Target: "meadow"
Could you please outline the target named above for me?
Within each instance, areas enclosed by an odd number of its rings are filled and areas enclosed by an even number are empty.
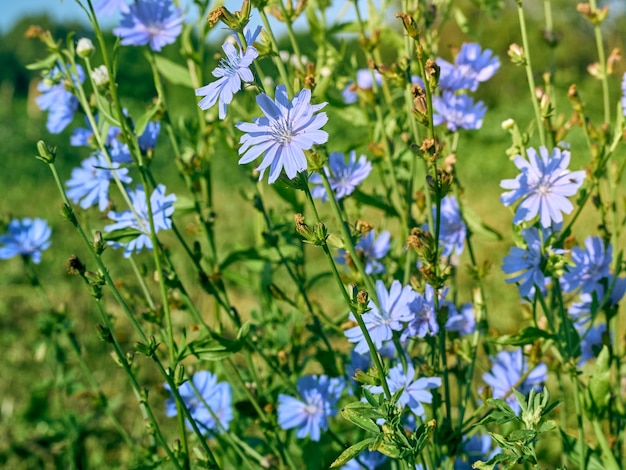
[[[535,218],[512,224],[516,208],[501,204],[502,180],[516,178],[510,119],[520,127],[521,148],[539,148],[541,131],[551,136],[552,148],[571,149],[570,170],[587,171],[586,191],[597,191],[541,265],[546,274],[564,273],[565,253],[594,235],[613,245],[612,277],[621,273],[625,185],[617,171],[626,155],[624,144],[611,145],[618,136],[623,63],[615,60],[605,80],[591,76],[586,67],[598,60],[593,25],[567,2],[547,1],[555,20],[547,40],[545,11],[526,5],[534,76],[552,108],[537,121],[524,68],[508,58],[509,44],[521,42],[517,2],[442,2],[436,14],[422,0],[387,6],[415,16],[426,53],[453,62],[461,43],[476,42],[499,58],[500,69],[474,93],[488,107],[480,128],[458,131],[432,125],[432,108],[423,120],[404,101],[412,86],[399,79],[404,49],[415,51],[409,28],[396,18],[369,14],[363,25],[340,25],[329,35],[327,56],[304,32],[254,44],[260,52],[252,83],[236,96],[224,120],[216,108],[199,110],[190,80],[214,80],[210,72],[220,65],[222,40],[203,43],[204,19],[215,6],[203,1],[193,2],[204,18],[156,55],[145,45],[121,46],[110,32],[84,30],[66,42],[66,26],[46,24],[61,45],[55,51],[45,34],[29,39],[31,51],[17,55],[15,69],[49,56],[51,65],[69,61],[64,73],[66,85],[82,59],[103,64],[106,53],[115,58],[104,86],[92,80],[72,122],[59,133],[46,130],[49,117],[36,105],[38,79],[52,67],[24,72],[30,86],[19,86],[10,75],[0,84],[0,139],[4,161],[0,175],[2,234],[13,219],[42,218],[51,228],[51,245],[36,264],[27,255],[3,260],[0,281],[0,343],[6,364],[0,393],[0,465],[6,468],[327,468],[348,447],[377,435],[358,449],[387,456],[382,466],[354,459],[355,468],[467,468],[480,459],[505,468],[624,468],[623,309],[598,295],[591,301],[594,321],[606,315],[612,334],[605,373],[609,398],[584,412],[570,398],[591,388],[600,349],[595,347],[589,364],[579,364],[581,349],[558,339],[573,321],[566,318],[567,307],[578,299],[572,291],[562,294],[553,281],[545,294],[523,295],[501,268],[513,245],[524,247],[523,229],[546,226]],[[242,165],[237,123],[258,117],[255,100],[263,84],[270,96],[274,85],[288,83],[293,92],[312,88],[315,103],[326,102],[328,141],[307,150],[308,174],[321,173],[330,151],[365,153],[375,168],[352,195],[336,205],[318,200],[316,213],[297,178],[283,176],[271,185],[254,170],[258,163]],[[112,192],[107,210],[74,208],[69,214],[49,167],[54,166],[62,183],[95,150],[110,152],[108,145],[92,140],[84,147],[68,145],[73,132],[97,112],[112,115],[98,130],[103,137],[115,122],[122,128],[119,140],[133,149],[127,168],[147,185],[175,194],[174,229],[159,231],[156,251],[145,250],[128,257],[99,240],[112,211],[125,210],[123,192]],[[440,331],[406,340],[394,329],[395,356],[367,345],[374,366],[362,368],[361,382],[349,382],[352,342],[344,334],[358,323],[347,314],[366,316],[356,292],[369,291],[369,308],[378,311],[374,284],[383,281],[388,287],[396,280],[425,298],[428,288],[448,289],[448,302],[475,302],[476,329],[467,337],[445,329],[449,306],[437,305],[434,320]],[[522,350],[532,364],[547,363],[546,385],[559,405],[535,423],[509,417],[511,390],[499,397],[483,383],[497,352]],[[318,437],[296,435],[281,417],[280,405],[290,393],[303,400],[299,378],[323,376],[349,384]],[[472,249],[443,257],[434,238],[435,263],[426,251],[406,254],[410,229],[439,226],[436,215],[447,192],[463,202],[463,222],[469,227]],[[328,260],[361,240],[357,220],[393,234],[389,254],[380,258],[385,270],[368,274],[349,260],[334,277]],[[420,413],[401,401],[402,386],[390,394],[383,384],[396,363],[424,377],[446,377],[446,384]],[[181,395],[184,386],[206,369],[232,386],[232,416],[227,421],[212,402],[198,403]],[[358,90],[356,104],[346,103],[342,94],[359,69],[368,69],[367,59],[375,58],[385,79]],[[160,136],[149,151],[133,148],[139,117],[161,124]],[[601,25],[605,50],[624,47],[624,17],[616,15]],[[480,419],[496,442],[475,459],[463,446],[477,431]],[[407,62],[420,72],[428,100],[440,92],[425,74],[426,57],[414,56]],[[437,155],[430,160],[415,150],[418,135],[437,142]],[[283,60],[277,52],[298,48],[317,68]],[[79,37],[89,37],[96,46],[93,55],[83,57],[75,51]],[[244,36],[245,3],[229,28]],[[606,84],[613,128],[602,128],[607,112],[602,96]],[[567,93],[576,82],[584,113]],[[383,31],[379,44],[362,47],[378,28]],[[320,237],[314,221],[317,213],[330,232]],[[214,405],[215,412],[200,420],[193,411]],[[323,17],[318,1],[301,14]],[[6,36],[14,39],[25,33],[26,21]],[[90,244],[83,243],[75,227],[86,227]],[[258,24],[262,3],[247,13]],[[371,406],[351,413],[349,405],[361,401]],[[610,161],[600,172],[597,161],[607,154]],[[453,174],[449,188],[436,178]],[[119,367],[124,355],[133,356],[128,367]],[[205,427],[191,430],[190,416]],[[182,388],[179,397],[171,393],[174,383]],[[301,212],[308,226],[293,220]],[[334,68],[330,76],[321,73],[323,66]],[[428,192],[431,171],[437,182]],[[409,414],[416,425],[401,424]],[[150,350],[151,336],[161,345]],[[155,67],[158,56],[170,61]],[[93,17],[92,3],[82,2]],[[144,403],[154,412],[148,420]]]

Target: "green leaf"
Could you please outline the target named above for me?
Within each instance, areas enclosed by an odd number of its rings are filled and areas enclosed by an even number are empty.
[[[193,355],[201,360],[212,361],[222,360],[241,350],[244,344],[244,340],[230,340],[216,335],[212,337],[200,338],[190,342],[178,353],[178,361],[182,360],[189,355]]]
[[[136,122],[135,128],[135,132],[137,136],[141,136],[144,132],[148,124],[152,119],[161,106],[161,97],[151,106],[148,109]]]
[[[535,327],[528,327],[514,335],[503,335],[494,342],[505,345],[522,346],[532,344],[537,340],[542,338],[556,340],[555,336],[545,331]]]
[[[473,464],[474,468],[481,470],[492,470],[496,468],[499,464],[505,465],[514,458],[510,456],[502,453],[496,455],[487,461],[488,462],[477,461]]]
[[[330,468],[335,468],[345,464],[360,454],[364,450],[376,439],[374,438],[368,438],[357,443],[344,450],[330,466]]]
[[[462,32],[468,35],[472,35],[471,29],[468,21],[461,9],[457,7],[458,8],[454,8],[453,13],[455,21]]]
[[[111,125],[117,127],[121,127],[121,123],[116,117],[116,112],[111,102],[108,101],[104,96],[99,93],[95,93],[99,116],[101,116]]]
[[[463,217],[467,225],[471,232],[489,240],[495,240],[499,241],[504,238],[500,232],[484,223],[476,213],[470,208],[464,205],[463,208]]]
[[[143,232],[133,228],[127,228],[115,230],[104,234],[103,235],[104,240],[109,241],[123,243],[130,241],[134,239],[143,234]]]
[[[294,191],[294,189],[288,186],[282,181],[278,180],[275,184],[271,185],[274,190],[278,195],[282,199],[287,202],[295,213],[300,213],[304,212],[304,205],[298,200],[297,195],[297,191]]]
[[[532,439],[536,434],[534,430],[528,429],[522,429],[513,431],[506,437],[509,442],[524,441],[522,440]]]
[[[597,418],[604,414],[607,409],[611,394],[610,383],[610,355],[608,347],[604,345],[596,361],[596,365],[594,370],[594,374],[590,377],[588,391],[589,402],[588,405],[588,411],[591,419]]]
[[[245,260],[264,260],[264,257],[261,256],[256,249],[252,248],[246,248],[248,249],[238,250],[230,253],[220,264],[220,270],[225,270],[226,267],[238,261]]]
[[[569,435],[560,429],[563,446],[564,451],[571,460],[576,468],[581,468],[580,448],[579,441],[575,438]],[[585,468],[588,470],[604,470],[605,468],[598,453],[592,450],[585,444],[583,444],[583,450],[586,456],[585,458],[586,462]]]
[[[191,198],[184,196],[178,196],[177,194],[177,198],[174,204],[175,211],[178,216],[188,214],[195,213],[195,206],[194,202]]]
[[[364,204],[384,211],[388,215],[393,216],[397,216],[396,210],[391,206],[385,203],[382,197],[379,196],[369,195],[360,191],[361,190],[357,189],[352,193],[352,198]]]
[[[178,85],[194,89],[188,69],[158,54],[155,58],[156,66],[159,72],[168,82],[174,85]]]
[[[372,409],[370,405],[362,402],[354,402],[349,404],[341,410],[342,416],[349,421],[359,427],[365,430],[376,434],[380,433],[380,428],[376,423],[372,421],[371,417],[378,417],[379,413]]]
[[[376,450],[393,459],[397,459],[401,456],[401,452],[397,445],[384,439],[380,443],[376,448],[371,450]]]
[[[56,63],[57,59],[56,55],[51,55],[43,59],[42,59],[33,63],[26,65],[26,69],[31,70],[52,69]]]

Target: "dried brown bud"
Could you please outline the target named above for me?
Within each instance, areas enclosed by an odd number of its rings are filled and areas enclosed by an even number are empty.
[[[419,85],[412,85],[411,92],[413,96],[413,100],[414,106],[416,111],[421,114],[426,115],[428,109],[427,104],[426,95],[423,88]]]
[[[355,228],[357,233],[361,235],[365,234],[369,232],[373,229],[373,225],[363,220],[359,220],[356,222],[356,226]]]
[[[67,267],[67,273],[70,275],[84,275],[86,268],[85,266],[79,259],[76,255],[71,255],[67,261],[66,265]]]
[[[621,53],[620,49],[616,47],[617,48],[613,48],[607,60],[607,74],[610,75],[614,73],[614,68],[616,64],[620,61],[621,61]]]
[[[356,298],[358,304],[367,305],[369,297],[367,292],[365,291],[359,291]]]

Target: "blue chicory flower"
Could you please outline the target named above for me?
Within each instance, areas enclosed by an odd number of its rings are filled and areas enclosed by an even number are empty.
[[[458,91],[462,89],[468,89],[475,92],[480,82],[488,81],[496,72],[500,66],[500,62],[497,56],[494,56],[492,51],[488,49],[482,50],[479,44],[473,43],[464,43],[455,59],[454,68],[454,75],[458,75],[453,79],[456,83],[454,88],[450,88],[447,83],[447,74],[442,71],[449,68],[447,67],[440,72],[440,87],[443,89],[450,89],[453,91]],[[436,62],[442,67],[440,61]]]
[[[361,316],[376,348],[380,350],[384,341],[392,339],[392,331],[402,331],[404,322],[409,321],[413,316],[410,305],[416,294],[410,286],[403,287],[399,281],[394,280],[388,292],[382,280],[377,280],[376,285],[376,291],[380,305],[380,310],[370,298],[368,303],[369,311]],[[358,354],[363,354],[369,350],[366,340],[359,326],[355,326],[344,332],[349,342],[356,343],[355,350]],[[350,319],[356,321],[354,314],[350,313]]]
[[[484,374],[483,379],[492,389],[494,398],[500,398],[505,400],[515,412],[519,412],[520,406],[512,392],[512,388],[516,386],[518,391],[525,395],[529,393],[532,388],[539,392],[539,385],[547,380],[547,366],[543,363],[538,364],[527,376],[528,366],[520,348],[512,351],[503,350],[497,354],[493,361],[493,366],[491,371]],[[520,385],[520,381],[524,375],[526,377]]]
[[[498,446],[493,450],[491,449],[492,443],[492,438],[486,434],[474,434],[470,439],[463,439],[462,448],[468,460],[462,460],[457,456],[454,462],[454,470],[472,470],[474,463],[480,460],[487,461],[497,454],[501,450]]]
[[[110,182],[114,177],[114,172],[120,181],[127,184],[131,182],[131,179],[126,168],[120,168],[120,163],[114,162],[110,165],[102,152],[97,151],[82,162],[80,167],[73,169],[71,179],[66,182],[67,189],[67,196],[75,203],[80,203],[80,207],[86,209],[97,203],[100,211],[105,211],[109,201],[108,193]]]
[[[323,170],[326,174],[329,180],[330,186],[334,193],[334,197],[338,200],[352,194],[358,185],[365,180],[372,170],[372,165],[363,154],[356,161],[356,152],[351,150],[348,162],[346,163],[344,154],[340,152],[332,152],[329,156],[329,166],[324,166]],[[311,189],[311,193],[314,198],[319,198],[323,201],[327,200],[328,196],[322,182],[321,174],[312,174],[310,178],[310,182],[317,185]]]
[[[581,366],[590,360],[596,357],[597,353],[601,350],[603,344],[604,336],[607,332],[607,328],[605,324],[600,324],[598,325],[593,325],[588,328],[577,328],[581,338],[580,346],[581,352],[581,356],[578,365]]]
[[[284,168],[289,179],[295,178],[298,172],[306,170],[307,166],[304,150],[310,150],[314,144],[324,144],[328,139],[328,133],[320,129],[328,120],[326,113],[315,114],[327,104],[310,105],[311,93],[310,89],[304,89],[295,95],[292,101],[289,100],[285,85],[276,86],[275,101],[265,94],[261,94],[255,99],[266,116],[255,119],[253,123],[240,122],[235,126],[241,131],[245,133],[240,140],[241,147],[238,151],[241,156],[239,164],[249,163],[265,153],[265,156],[257,169],[262,180],[266,168],[270,169],[268,183],[272,183],[276,181]]]
[[[615,279],[614,275],[609,275],[606,281],[608,288],[612,288],[607,299],[605,293],[605,287],[600,283],[591,293],[581,293],[579,301],[571,304],[568,309],[568,312],[575,322],[575,326],[579,329],[584,328],[595,319],[595,315],[592,317],[592,312],[594,297],[596,298],[597,307],[603,304],[609,309],[614,308],[618,305],[626,292],[626,278],[619,278]]]
[[[156,145],[157,140],[160,133],[160,122],[151,121],[147,125],[142,135],[138,137],[138,143],[141,151],[146,153],[153,149]]]
[[[62,132],[72,121],[79,104],[78,98],[65,88],[63,77],[59,66],[55,66],[51,71],[47,78],[38,84],[38,89],[42,94],[36,98],[36,102],[40,109],[48,112],[48,116],[46,126],[49,132],[54,134]],[[75,86],[79,83],[83,83],[85,76],[83,69],[80,65],[76,65],[77,76],[72,75],[72,80]],[[66,68],[70,69],[69,64]]]
[[[574,263],[573,267],[570,266],[561,279],[561,283],[562,287],[565,292],[571,292],[579,288],[585,293],[589,293],[602,287],[601,284],[602,279],[608,278],[612,255],[612,247],[610,244],[606,249],[603,240],[599,237],[588,237],[585,241],[585,248],[575,247],[572,250],[572,259]]]
[[[440,209],[441,220],[440,223],[439,242],[442,247],[442,256],[450,256],[454,253],[458,255],[462,254],[466,237],[467,229],[466,225],[461,216],[457,200],[454,196],[446,196],[441,200]],[[437,217],[436,212],[436,207],[433,207],[433,218],[436,222]]]
[[[120,21],[120,26],[114,29],[112,33],[121,38],[121,44],[136,46],[149,45],[153,51],[160,51],[164,46],[174,43],[182,31],[182,25],[184,18],[182,11],[174,6],[172,0],[137,0],[129,6],[127,11],[122,12],[122,17]]]
[[[226,382],[218,382],[217,376],[207,371],[198,371],[193,376],[192,380],[193,386],[187,381],[177,389],[185,405],[189,410],[192,417],[202,431],[206,432],[221,433],[229,428],[229,423],[233,419],[232,396],[230,384]],[[176,401],[172,395],[165,402],[167,416],[172,417],[177,415]],[[163,387],[171,393],[170,386],[166,383]],[[192,429],[190,422],[186,420],[187,428]]]
[[[385,272],[385,268],[383,264],[378,261],[386,256],[390,248],[390,233],[385,230],[376,238],[376,230],[371,230],[360,239],[355,246],[356,252],[365,263],[364,267],[366,274],[379,274]],[[338,250],[339,256],[334,260],[339,264],[346,264],[349,254],[344,250]]]
[[[337,412],[335,405],[339,399],[344,386],[344,381],[340,378],[330,378],[324,375],[306,375],[297,380],[297,388],[302,400],[289,395],[280,394],[278,398],[278,424],[283,430],[297,428],[296,436],[301,439],[309,436],[312,441],[319,441],[322,430],[328,430],[328,418],[334,416]]]
[[[434,300],[436,295],[435,290],[431,285],[427,284],[425,290],[424,294],[416,293],[414,298],[409,306],[411,313],[411,318],[406,328],[402,334],[402,340],[405,341],[409,338],[414,337],[424,338],[427,335],[431,336],[436,335],[439,331],[439,326],[437,322],[437,314]],[[439,294],[441,299],[445,298],[447,292],[447,288]]]
[[[7,233],[0,236],[0,245],[0,259],[9,259],[19,255],[30,259],[36,264],[40,263],[43,250],[47,249],[50,245],[51,230],[46,221],[39,218],[32,219],[25,218],[20,220],[15,219],[10,222],[7,227]]]
[[[98,16],[109,16],[114,14],[118,12],[127,12],[129,7],[125,0],[95,0],[93,6],[95,11]]]
[[[350,104],[355,103],[358,99],[357,90],[371,90],[373,87],[372,72],[379,87],[382,83],[382,75],[376,70],[373,71],[369,69],[358,69],[356,76],[356,83],[352,82],[349,82],[342,92],[342,96],[345,104]]]
[[[94,132],[88,119],[85,117],[86,128],[79,127],[73,129],[70,139],[70,144],[73,146],[92,146],[92,139],[94,135]],[[113,126],[108,126],[107,133],[105,140],[105,145],[110,146],[121,132],[120,128]],[[100,125],[100,120],[98,114],[95,117],[96,124]]]
[[[547,148],[542,146],[540,150],[540,155],[532,148],[527,149],[528,161],[519,155],[515,157],[514,163],[521,172],[515,179],[507,179],[502,181],[500,187],[511,190],[501,195],[501,201],[505,206],[509,206],[521,200],[516,210],[513,222],[519,224],[524,221],[529,221],[538,215],[542,226],[546,228],[550,227],[552,222],[559,224],[563,221],[562,213],[569,214],[573,209],[573,204],[566,198],[575,195],[582,184],[585,177],[585,171],[570,172],[567,168],[570,160],[570,151],[556,148],[549,154]]]
[[[137,237],[127,242],[109,242],[115,248],[125,246],[124,257],[129,258],[135,250],[138,254],[145,247],[152,251],[153,246],[150,234],[150,228],[146,196],[143,186],[138,185],[136,191],[129,191],[129,196],[134,209],[137,215],[141,220],[137,219],[131,210],[120,212],[109,211],[108,217],[117,223],[104,227],[105,233],[128,228],[132,228],[142,232]],[[171,217],[174,211],[174,203],[177,197],[173,194],[165,196],[165,185],[159,184],[150,196],[150,202],[152,208],[155,232],[166,229],[170,229],[172,224]]]
[[[204,97],[197,103],[201,109],[205,110],[211,107],[219,100],[219,119],[224,119],[227,111],[227,105],[231,103],[234,95],[241,90],[242,82],[254,82],[254,77],[249,67],[259,54],[253,44],[261,31],[260,25],[252,34],[247,28],[243,29],[247,45],[245,49],[236,32],[232,32],[239,46],[239,52],[228,40],[221,46],[227,57],[220,60],[220,64],[212,73],[218,80],[195,90],[195,95]]]
[[[411,411],[418,417],[424,418],[426,413],[423,403],[432,404],[432,393],[430,390],[441,386],[442,382],[441,378],[437,377],[422,377],[414,380],[415,370],[413,365],[409,362],[406,374],[401,363],[389,370],[387,380],[390,390],[392,394],[402,389],[403,390],[398,400],[398,404],[403,407],[408,406]],[[373,393],[383,393],[383,386],[371,386],[369,390]]]
[[[483,119],[487,109],[483,102],[474,103],[474,100],[469,95],[457,95],[451,92],[445,91],[442,96],[433,96],[433,107],[435,112],[433,115],[433,121],[434,125],[438,125],[445,124],[450,132],[456,132],[460,129],[473,130],[479,129],[482,125]]]
[[[467,303],[461,306],[460,311],[457,310],[453,303],[447,303],[448,311],[448,318],[445,325],[446,330],[452,332],[458,332],[460,336],[465,336],[473,333],[476,328],[476,317],[474,307],[471,303]]]
[[[539,286],[542,290],[546,283],[546,278],[542,270],[542,263],[545,258],[544,253],[543,244],[550,232],[542,230],[541,237],[537,227],[531,227],[521,232],[523,238],[526,243],[526,248],[514,247],[509,251],[509,255],[504,258],[502,268],[503,272],[508,275],[514,275],[506,280],[507,283],[518,283],[520,296],[530,298],[534,286]]]
[[[339,469],[342,470],[376,470],[384,464],[387,459],[385,455],[377,451],[371,451],[367,448],[346,464]]]

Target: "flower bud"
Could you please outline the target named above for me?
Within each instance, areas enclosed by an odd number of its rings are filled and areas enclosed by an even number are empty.
[[[419,38],[419,29],[415,20],[412,16],[404,13],[399,13],[394,16],[401,19],[408,36],[414,39]]]
[[[94,46],[92,42],[89,38],[80,38],[77,43],[76,52],[79,57],[86,58],[90,56],[95,50]]]
[[[51,164],[54,163],[56,156],[56,147],[51,147],[47,146],[43,140],[39,140],[37,143],[37,147],[39,154],[35,157],[45,163]]]
[[[526,65],[526,60],[525,53],[522,47],[515,43],[510,45],[507,53],[511,59],[512,62],[516,65]]]
[[[108,70],[105,65],[101,65],[93,70],[91,73],[91,77],[96,85],[96,86],[101,87],[106,86],[109,82],[109,77]]]

